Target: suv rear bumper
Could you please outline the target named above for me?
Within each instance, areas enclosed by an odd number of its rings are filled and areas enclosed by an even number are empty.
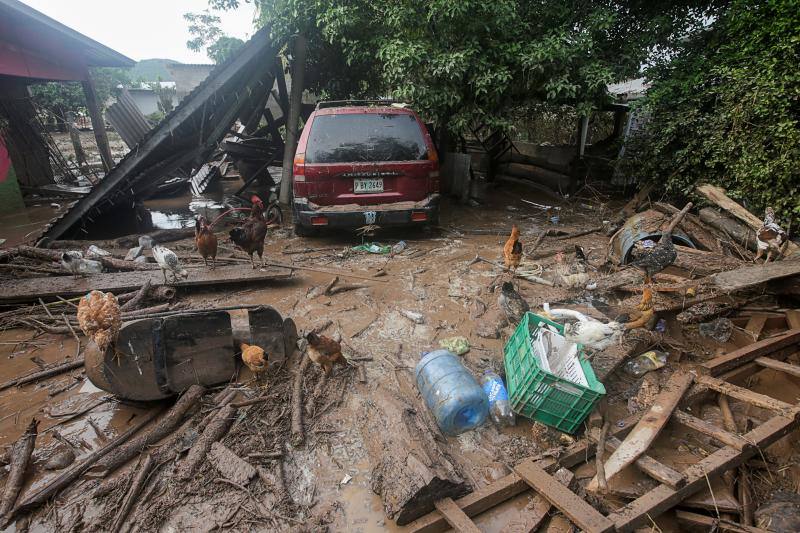
[[[363,226],[368,223],[367,213],[371,212],[375,214],[374,224],[385,227],[392,226],[438,224],[440,198],[440,194],[431,194],[424,200],[417,202],[401,202],[373,205],[357,205],[319,206],[311,202],[294,202],[293,207],[295,224],[310,228],[341,227],[349,227],[353,228]],[[420,217],[422,213],[426,214],[424,220],[415,220],[412,216]],[[324,216],[325,223],[321,223]]]

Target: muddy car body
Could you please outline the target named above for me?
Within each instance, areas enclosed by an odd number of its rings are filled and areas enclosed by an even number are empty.
[[[415,112],[400,105],[383,102],[362,103],[344,102],[322,102],[311,114],[299,141],[294,161],[294,202],[295,228],[298,234],[306,234],[323,227],[354,228],[370,224],[383,226],[438,224],[439,206],[439,167],[438,156],[429,133]]]

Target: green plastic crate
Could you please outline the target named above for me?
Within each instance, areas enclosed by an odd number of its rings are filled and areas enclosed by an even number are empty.
[[[563,326],[532,313],[527,312],[504,348],[504,363],[510,403],[515,413],[538,421],[566,433],[574,434],[591,411],[596,403],[606,392],[603,384],[598,381],[591,366],[584,356],[581,345],[578,346],[578,359],[587,381],[588,388],[558,377],[542,369],[533,353],[531,336],[541,323],[552,325],[563,335]]]

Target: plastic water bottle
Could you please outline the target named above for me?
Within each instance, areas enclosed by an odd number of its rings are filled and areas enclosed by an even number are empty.
[[[400,253],[407,248],[407,243],[403,240],[401,240],[393,246],[391,250],[392,254],[392,255],[396,255]]]
[[[652,350],[639,355],[630,360],[626,363],[624,368],[627,373],[635,377],[640,377],[651,371],[665,366],[668,354],[664,352]]]
[[[501,427],[515,425],[515,415],[511,408],[507,391],[501,377],[493,371],[486,371],[481,380],[484,391],[488,398],[489,404],[489,413],[494,423]]]
[[[469,371],[461,362],[459,357],[446,350],[436,350],[425,355],[416,366],[415,373],[418,388],[441,430],[448,435],[454,436],[472,429],[484,423],[488,415],[489,401],[484,391]]]

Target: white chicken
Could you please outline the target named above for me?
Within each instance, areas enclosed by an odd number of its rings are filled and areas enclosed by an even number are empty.
[[[765,216],[761,227],[757,233],[757,254],[754,259],[755,263],[766,252],[765,264],[771,261],[773,252],[777,253],[775,258],[780,259],[783,252],[783,248],[788,239],[787,233],[776,223],[774,210],[770,207],[766,207]]]
[[[177,280],[179,276],[183,278],[188,277],[188,272],[184,269],[181,268],[179,260],[176,254],[167,248],[159,245],[157,245],[152,248],[154,258],[161,269],[164,276],[164,282],[167,283],[166,270],[172,272],[174,280]]]
[[[564,324],[564,336],[568,341],[582,345],[596,351],[601,351],[617,343],[621,340],[624,329],[624,324],[614,321],[604,323],[573,310],[567,309],[550,309],[549,303],[543,304],[545,315],[552,319],[561,318],[575,319],[576,322]]]

